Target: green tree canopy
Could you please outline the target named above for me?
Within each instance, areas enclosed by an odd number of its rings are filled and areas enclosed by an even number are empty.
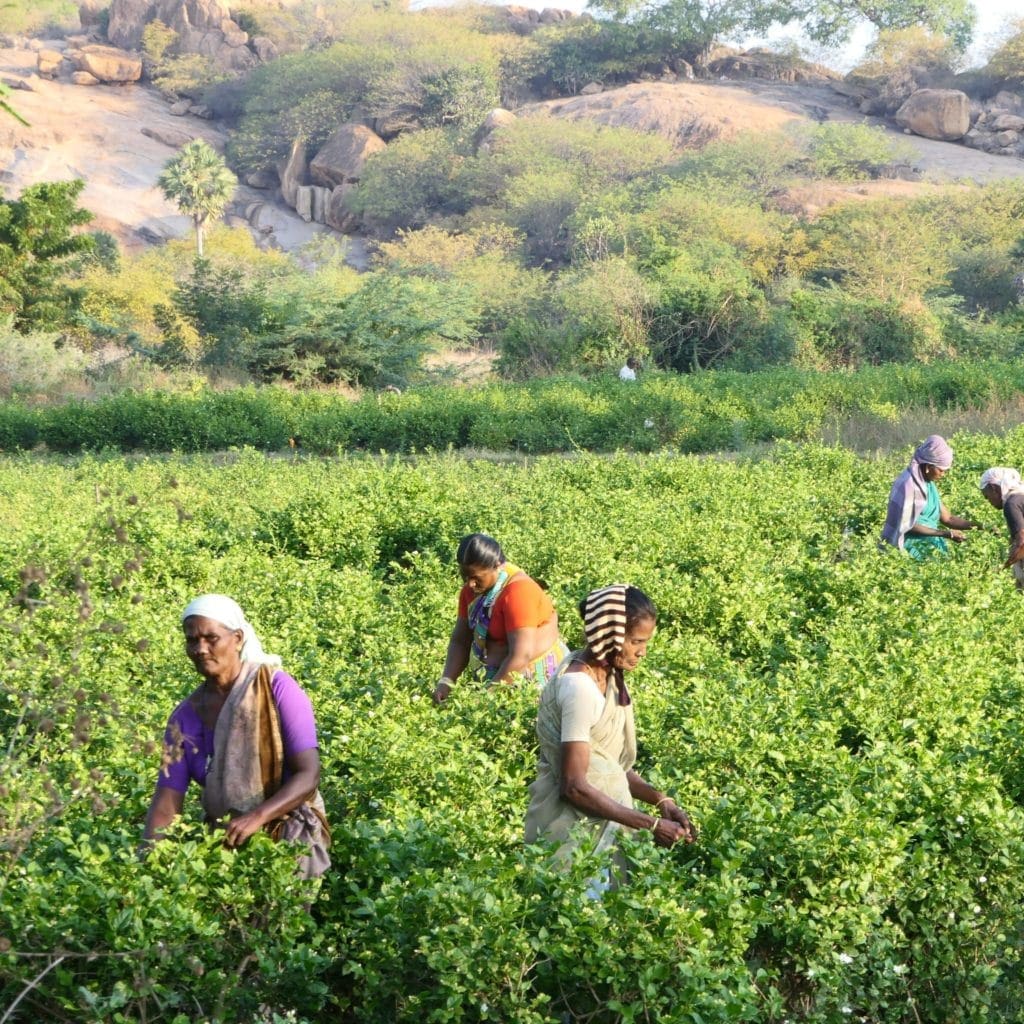
[[[166,197],[175,202],[183,213],[192,217],[196,232],[197,256],[203,257],[203,228],[207,221],[220,215],[233,195],[238,182],[220,155],[203,140],[193,140],[182,147],[178,155],[167,162],[157,182]]]
[[[858,24],[867,21],[880,31],[908,29],[914,27],[921,27],[949,38],[961,51],[970,44],[977,15],[975,7],[971,0],[807,0],[796,4],[796,18],[801,21],[807,34],[816,41],[833,44],[847,41]]]
[[[74,229],[89,222],[92,214],[78,208],[77,200],[84,187],[82,180],[68,182],[42,183],[25,188],[18,200],[0,200],[0,313],[10,314],[17,330],[49,330],[62,328],[71,320],[80,300],[80,294],[60,279],[74,267],[79,259],[95,247],[95,239],[89,234],[75,233]]]
[[[977,14],[970,0],[590,0],[588,8],[621,21],[629,21],[668,33],[695,59],[703,60],[716,40],[765,31],[773,24],[800,22],[808,35],[817,42],[834,45],[846,42],[858,24],[868,22],[880,31],[920,26],[949,37],[962,50],[969,44]]]

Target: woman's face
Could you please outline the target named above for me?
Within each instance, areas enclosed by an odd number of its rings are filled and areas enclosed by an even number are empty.
[[[947,469],[929,464],[923,464],[921,470],[923,478],[927,481],[932,482],[936,482],[940,480],[946,475]]]
[[[1002,493],[999,484],[991,483],[986,486],[982,492],[984,496],[995,509],[1002,509],[1003,505]]]
[[[487,592],[496,584],[501,567],[488,568],[482,566],[460,565],[460,574],[464,583],[469,586],[474,595],[478,596]]]
[[[615,667],[627,671],[631,671],[636,668],[642,658],[646,656],[648,643],[653,635],[655,628],[655,620],[648,618],[637,621],[628,627],[622,649],[615,657],[613,663]]]
[[[243,640],[242,630],[230,630],[223,623],[201,616],[189,616],[183,623],[186,653],[198,673],[205,678],[223,680],[232,679],[237,675],[241,665],[240,652]]]

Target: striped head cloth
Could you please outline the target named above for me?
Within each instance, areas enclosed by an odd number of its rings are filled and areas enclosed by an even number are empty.
[[[588,646],[598,660],[605,661],[623,648],[627,624],[626,601],[627,586],[623,584],[613,584],[593,591],[586,596],[584,608],[584,631]]]

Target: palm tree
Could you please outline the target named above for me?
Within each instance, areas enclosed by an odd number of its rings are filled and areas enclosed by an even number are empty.
[[[192,217],[196,232],[197,256],[203,257],[203,228],[207,220],[220,215],[231,198],[237,185],[237,180],[220,155],[203,140],[195,139],[183,146],[177,156],[168,161],[157,181],[166,198],[175,202],[182,213]]]

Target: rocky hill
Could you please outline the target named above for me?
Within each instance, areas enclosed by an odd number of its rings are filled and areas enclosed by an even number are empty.
[[[7,118],[0,123],[1,181],[5,194],[13,195],[33,182],[81,177],[88,183],[82,202],[96,215],[95,225],[112,232],[129,248],[188,233],[189,225],[154,187],[159,170],[180,144],[197,136],[222,149],[226,132],[215,123],[197,116],[188,103],[172,106],[147,84],[98,84],[94,75],[77,73],[85,40],[8,40],[0,50],[0,80],[16,90],[13,103],[32,124],[28,129]],[[681,150],[748,131],[771,131],[795,122],[871,121],[902,137],[916,152],[908,181],[878,181],[849,186],[824,186],[789,196],[792,211],[811,215],[830,203],[880,194],[912,195],[939,182],[971,179],[979,182],[1024,177],[1024,160],[1014,158],[1012,144],[995,153],[902,131],[891,117],[863,113],[879,100],[858,93],[823,69],[784,82],[763,60],[738,56],[723,58],[715,67],[716,79],[691,80],[676,74],[607,90],[594,82],[581,96],[532,104],[515,111],[514,117],[583,118],[663,135]],[[351,187],[351,179],[318,172],[316,154],[300,154],[281,173],[281,179],[243,183],[228,216],[247,224],[264,244],[290,249],[329,229],[314,221],[330,218],[330,192]],[[967,117],[971,132],[1018,145],[1024,117],[1003,109],[952,112],[954,117]],[[254,53],[248,39],[232,38],[231,23],[196,30],[196,45]],[[352,250],[357,264],[363,259],[358,238]],[[121,25],[122,36],[131,37],[131,26]],[[341,221],[338,225],[354,231],[357,225]]]

